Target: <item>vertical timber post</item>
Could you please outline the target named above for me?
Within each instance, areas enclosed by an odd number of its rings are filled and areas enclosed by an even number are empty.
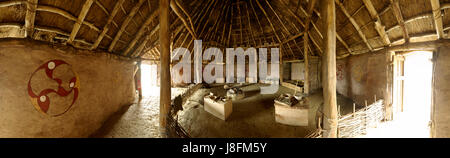
[[[283,57],[284,51],[283,53],[284,49],[283,51],[282,46],[281,44],[279,50],[280,54],[279,67],[280,71],[279,69],[279,78],[280,76],[279,81],[279,85],[281,85],[282,84],[284,79],[283,78],[284,73],[282,72],[284,72],[283,61]]]
[[[160,60],[161,67],[160,74],[161,72],[160,87],[160,126],[161,132],[166,133],[167,117],[168,117],[171,105],[171,87],[170,64],[170,37],[169,30],[170,32],[169,17],[170,19],[169,12],[169,0],[159,0],[160,10],[160,29],[159,33],[161,53]]]
[[[324,37],[325,50],[322,59],[323,66],[322,68],[323,80],[322,82],[323,86],[324,108],[323,106],[324,116],[324,137],[333,138],[337,138],[337,126],[338,122],[337,117],[337,111],[336,88],[336,23],[335,4],[334,0],[322,0],[322,6],[324,6],[325,16],[325,39]]]
[[[305,30],[304,39],[304,92],[305,94],[309,94],[310,89],[309,74],[309,68],[308,45],[308,30]]]
[[[139,101],[142,100],[142,74],[141,67],[142,69],[141,65],[142,63],[140,60],[137,64],[137,66],[136,79],[138,81],[136,81],[138,93],[139,93],[138,96],[139,94],[138,98],[139,96]]]

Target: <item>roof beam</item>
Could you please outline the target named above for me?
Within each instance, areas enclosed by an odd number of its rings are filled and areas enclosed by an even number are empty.
[[[68,12],[59,8],[58,8],[51,6],[42,5],[38,5],[36,9],[38,11],[42,11],[49,12],[53,13],[58,14],[68,19],[76,22],[77,21],[78,21],[77,17],[74,16]],[[91,23],[84,21],[81,23],[84,24],[91,28],[92,29],[96,31],[100,31],[99,30],[96,26]]]
[[[258,45],[257,44],[257,43],[254,36],[253,31],[251,24],[250,17],[249,8],[247,4],[247,1],[245,4],[246,8],[247,18],[249,29],[250,34],[254,43],[254,46]]]
[[[363,0],[363,2],[369,12],[370,15],[373,20],[375,20],[375,28],[377,32],[381,38],[383,42],[386,46],[389,46],[391,43],[389,38],[387,34],[386,35],[385,27],[386,26],[382,25],[381,20],[376,10],[371,1],[372,0]]]
[[[136,34],[134,38],[130,43],[124,52],[124,56],[127,56],[129,52],[133,49],[135,45],[142,36],[144,34],[145,30],[150,24],[159,14],[159,8],[153,12],[147,19],[141,27]]]
[[[38,4],[38,0],[28,0],[25,21],[26,36],[31,37],[34,31],[34,24],[35,20],[36,10]]]
[[[240,6],[240,1],[238,0],[238,2],[236,4],[238,12],[239,18],[240,32],[240,40],[241,38],[240,42],[241,40],[240,44],[243,44],[243,33],[242,22],[242,18]]]
[[[143,42],[141,42],[141,43],[131,56],[135,56],[135,55],[140,53],[144,48],[153,35],[159,30],[159,24],[155,27],[154,27],[150,34],[149,34],[145,37]]]
[[[262,6],[259,1],[260,0],[254,0],[258,3],[257,4],[265,16],[269,23],[276,37],[278,42],[281,43],[281,41],[278,35],[279,34],[277,34],[272,22],[269,17],[267,13]],[[311,0],[314,1],[316,0]]]
[[[291,10],[284,1],[280,1],[286,8],[287,6],[287,10],[298,22],[299,23],[300,23],[302,27],[306,27],[305,23],[303,23],[303,22],[298,15]],[[313,38],[310,36],[312,38],[309,38],[318,49],[321,53],[322,51],[322,50],[318,44],[317,46],[317,41]],[[322,34],[321,33],[315,25],[313,22],[312,25],[317,34],[322,38],[323,38]],[[299,7],[305,15],[307,14],[305,10],[300,6]],[[318,16],[317,12],[316,13]],[[320,19],[320,16],[319,17]]]
[[[265,37],[264,31],[262,27],[261,23],[258,17],[252,2],[250,0],[249,2],[251,7],[254,15],[255,16],[257,21],[260,28],[260,30],[265,42],[267,42],[266,35]],[[264,42],[260,42],[260,45],[264,44],[262,43]],[[260,37],[259,39],[261,39]]]
[[[442,39],[444,37],[443,24],[442,18],[442,14],[440,6],[440,4],[439,0],[430,0],[432,8],[433,18],[437,34],[439,39]]]
[[[135,5],[122,24],[119,30],[113,40],[108,49],[109,52],[112,52],[117,43],[121,36],[124,31],[133,18],[134,16],[145,1],[146,0],[139,0],[138,4]]]
[[[72,31],[69,37],[68,43],[72,43],[76,36],[86,16],[89,11],[92,4],[93,4],[94,0],[86,0],[82,7],[81,11],[76,22],[73,27]]]
[[[407,30],[405,26],[405,24],[400,8],[398,0],[390,0],[391,4],[391,7],[399,25],[401,28],[403,33],[403,37],[404,37],[406,43],[409,43],[409,35]]]
[[[28,2],[25,0],[13,0],[11,1],[4,1],[0,2],[0,7],[7,7],[11,6],[24,4]]]
[[[370,45],[365,35],[362,31],[360,27],[357,23],[355,19],[351,16],[345,8],[343,4],[339,1],[341,0],[335,0],[336,4],[338,5],[341,10],[350,21],[354,27],[357,31],[360,37],[366,45],[371,52],[373,49]]]
[[[102,31],[91,48],[90,48],[91,50],[96,49],[101,42],[104,37],[108,31],[111,23],[113,22],[114,18],[118,12],[120,8],[120,7],[125,0],[119,0],[115,5],[107,20],[107,22],[105,26],[103,27]]]
[[[176,5],[178,4],[174,1],[176,0],[171,0],[170,6],[174,12],[183,23],[186,28],[191,35],[195,38],[197,39],[197,36],[195,30],[193,29],[193,25],[189,25],[187,21],[182,15],[182,14],[178,8],[178,7],[182,8],[180,6],[182,5]],[[191,18],[189,14],[186,14],[188,12],[185,12],[186,16],[188,17],[190,24],[192,24],[192,20],[190,20]],[[180,9],[183,10],[185,9]]]

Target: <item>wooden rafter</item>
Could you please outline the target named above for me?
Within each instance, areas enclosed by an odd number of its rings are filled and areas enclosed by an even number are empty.
[[[197,31],[199,31],[202,23],[205,20],[209,21],[208,20],[208,19],[204,17],[210,12],[210,9],[212,9],[214,4],[217,4],[215,3],[216,1],[217,0],[213,0],[208,6],[203,15],[202,13],[195,21],[198,21],[198,23],[193,23],[197,25],[194,30]],[[202,37],[197,37],[200,38]]]
[[[366,45],[371,52],[373,49],[369,43],[365,35],[358,24],[357,23],[355,19],[351,16],[345,8],[343,4],[339,1],[341,0],[335,0],[336,3],[339,7],[341,11],[342,11],[352,24],[358,33],[358,34],[363,41]]]
[[[124,2],[126,0],[119,0],[115,5],[107,20],[107,22],[105,26],[103,28],[101,33],[100,33],[92,47],[90,48],[91,50],[96,49],[101,42],[104,37],[108,31],[110,27],[110,24],[113,22],[114,18],[118,12],[120,8],[120,7]]]
[[[133,49],[135,45],[142,36],[144,33],[146,29],[151,22],[156,18],[159,13],[159,9],[156,10],[152,12],[147,19],[142,25],[138,31],[133,39],[127,47],[126,49],[123,53],[124,56],[127,56],[129,52]]]
[[[89,11],[92,4],[93,4],[94,0],[86,0],[82,7],[81,11],[76,22],[73,27],[72,31],[69,37],[68,43],[72,43],[76,36],[79,30],[80,29],[83,22]]]
[[[340,41],[341,44],[345,47],[349,54],[350,52],[351,54],[351,49],[350,48],[342,38],[336,34],[336,39],[337,37],[338,41]]]
[[[268,0],[265,0],[266,4],[268,5],[270,9],[275,15],[275,16],[278,20],[282,27],[286,32],[288,35],[289,37],[291,34],[283,22],[278,14],[269,2]],[[282,41],[280,44],[280,45],[287,44],[287,45],[290,50],[293,57],[295,58],[295,54],[292,49],[289,43],[287,42]],[[288,38],[282,33],[284,39]]]
[[[216,18],[217,19],[213,21],[215,21],[212,27],[209,27],[207,34],[205,35],[203,39],[206,41],[215,41],[215,39],[211,40],[211,35],[213,35],[213,34],[213,30],[215,30],[214,32],[217,32],[218,25],[221,20],[222,22],[222,20],[224,16],[222,16],[227,9],[227,8],[229,8],[224,5],[218,8],[222,8],[222,9]],[[218,41],[217,43],[219,43]]]
[[[11,1],[4,1],[0,2],[0,7],[7,7],[17,5],[21,5],[27,3],[27,1],[23,0],[15,0]]]
[[[276,29],[275,29],[273,24],[269,17],[269,16],[266,11],[265,11],[263,7],[260,3],[259,0],[254,0],[258,3],[257,4],[265,16],[268,21],[270,25],[270,27],[271,27],[278,42],[281,43],[281,39],[280,38],[276,32],[277,32]]]
[[[35,20],[36,10],[38,4],[38,0],[28,0],[25,21],[26,36],[31,37],[34,31],[34,24]]]
[[[243,33],[242,22],[242,18],[240,6],[240,1],[238,0],[236,4],[238,12],[239,18],[240,32],[240,38],[241,42],[240,42],[242,45],[243,41]]]
[[[178,8],[179,7],[175,1],[176,0],[171,0],[171,1],[170,5],[172,9],[174,12],[183,23],[186,28],[189,32],[194,38],[197,38],[197,35],[193,26],[194,25],[189,25],[193,23],[192,22],[188,23],[188,21],[182,14],[183,14],[180,10],[184,10],[182,9],[179,10]],[[187,19],[191,19],[190,15],[188,14],[185,15],[189,18]],[[189,20],[189,21],[193,21],[191,20]]]
[[[36,10],[39,11],[51,12],[52,13],[58,14],[68,19],[76,22],[77,20],[78,22],[78,18],[74,16],[68,12],[59,8],[58,8],[51,6],[42,5],[38,5]],[[98,29],[96,26],[89,22],[83,21],[82,24],[84,24],[91,28],[92,29],[96,31],[99,31],[99,27]]]
[[[290,9],[284,1],[280,1],[284,6],[288,8],[287,10],[289,14],[295,18],[297,22],[301,24],[301,26],[305,28],[306,25],[305,24],[295,12]],[[309,38],[317,48],[321,53],[322,51],[321,47],[317,44],[317,42],[314,38],[310,37],[312,38]],[[322,38],[323,38],[322,34],[321,33],[317,27],[316,27],[314,23],[311,23],[316,33]],[[308,17],[309,16],[305,14],[307,14],[305,10],[300,6],[299,7],[305,15],[306,16]],[[319,17],[320,19],[320,16]]]
[[[206,27],[209,23],[210,22],[209,18],[213,12],[216,7],[218,3],[218,1],[216,1],[213,5],[213,7],[206,12],[205,12],[204,16],[207,15],[208,18],[205,18],[205,20],[206,20],[201,28],[199,36],[199,38],[204,38],[204,31]],[[203,19],[202,20],[199,22],[203,21]],[[199,24],[200,26],[201,23],[199,23]],[[200,28],[200,27],[199,25],[199,30]],[[203,18],[204,18],[203,16],[202,19]]]
[[[122,24],[119,30],[115,36],[113,40],[108,49],[109,52],[112,52],[117,43],[117,42],[120,38],[122,34],[137,12],[141,6],[145,1],[146,0],[139,0],[139,2],[133,7],[131,11],[126,18]]]
[[[144,41],[142,41],[136,50],[131,56],[135,56],[133,55],[140,53],[151,38],[159,29],[159,24],[155,26],[152,30],[144,39]]]
[[[264,30],[259,19],[254,7],[252,1],[249,1],[251,7],[254,15],[255,16],[259,26],[262,36],[263,37],[265,42],[267,41],[266,37],[264,33]],[[261,45],[263,44],[261,40],[260,45]],[[259,39],[261,39],[260,37]]]
[[[230,46],[231,35],[232,31],[233,17],[233,7],[231,7],[231,12],[230,21],[229,28],[228,32],[227,45]]]
[[[250,17],[249,9],[247,3],[245,3],[246,8],[247,18],[249,29],[250,34],[253,41],[254,42],[254,46],[258,45],[257,44],[254,36],[253,31],[251,24]]]
[[[363,0],[363,2],[369,12],[370,15],[373,21],[374,19],[375,23],[375,28],[378,34],[381,38],[383,42],[386,46],[389,46],[391,43],[389,38],[387,34],[386,35],[385,27],[381,22],[381,20],[376,10],[371,1],[372,0]]]
[[[409,41],[409,35],[407,29],[406,29],[404,20],[401,11],[398,0],[390,0],[392,9],[397,21],[399,25],[402,30],[403,34],[403,37],[406,43],[410,42]]]
[[[433,18],[437,34],[439,39],[443,38],[444,36],[443,25],[442,14],[439,0],[430,0],[432,8]]]

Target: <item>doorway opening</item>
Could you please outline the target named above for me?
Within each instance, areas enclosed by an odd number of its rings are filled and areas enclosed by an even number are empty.
[[[413,51],[415,52],[401,53],[397,54],[394,58],[394,90],[393,97],[394,101],[393,108],[394,108],[393,119],[390,123],[392,127],[392,131],[395,137],[422,138],[430,138],[430,130],[429,123],[431,119],[431,109],[432,87],[432,74],[433,66],[432,59],[433,53],[428,51]]]
[[[159,96],[160,90],[157,80],[157,65],[155,64],[146,64],[142,63],[141,66],[141,80],[142,94],[144,97],[153,96]]]
[[[369,129],[364,137],[373,138],[430,138],[430,130],[429,123],[431,119],[431,109],[433,65],[432,60],[433,53],[428,51],[413,51],[415,52],[402,53],[398,53],[394,56],[393,73],[393,120],[382,123],[377,128]]]
[[[394,94],[398,94],[394,97],[394,101],[398,100],[395,105],[394,121],[397,122],[404,136],[409,137],[430,137],[430,129],[429,124],[431,117],[432,80],[432,71],[433,67],[432,58],[432,52],[426,51],[417,51],[399,55],[400,60],[397,69],[399,73],[396,76],[397,86],[394,86]]]

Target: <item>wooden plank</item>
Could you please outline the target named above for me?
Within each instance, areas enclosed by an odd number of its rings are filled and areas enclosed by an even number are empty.
[[[73,27],[72,31],[69,37],[68,43],[72,43],[76,36],[86,16],[89,11],[92,4],[93,4],[94,0],[86,0],[85,3],[84,3],[77,20]]]
[[[126,18],[122,24],[119,30],[113,40],[108,49],[109,52],[112,52],[117,43],[121,36],[124,31],[133,18],[134,16],[145,1],[146,0],[139,0],[139,2],[133,7],[131,11]]]
[[[92,47],[90,48],[91,50],[96,49],[101,42],[104,37],[108,31],[111,23],[113,22],[114,18],[117,14],[119,10],[121,5],[123,4],[125,0],[119,0],[115,5],[107,20],[107,22],[105,26],[103,28],[101,33],[100,33]]]
[[[439,39],[443,38],[444,36],[443,25],[442,14],[439,0],[430,0],[432,8],[433,16],[433,18],[437,34]]]

